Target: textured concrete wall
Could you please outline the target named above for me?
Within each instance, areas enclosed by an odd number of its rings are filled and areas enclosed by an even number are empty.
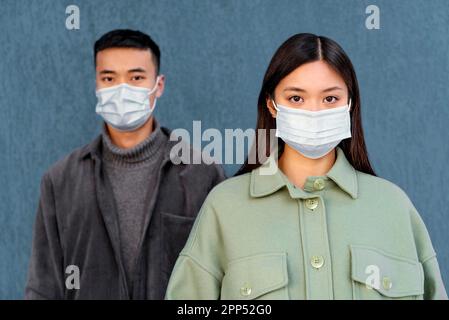
[[[158,103],[156,115],[167,127],[192,129],[192,121],[201,119],[203,128],[254,128],[257,96],[263,74],[274,51],[288,36],[300,32],[313,32],[331,37],[343,46],[355,65],[361,87],[364,125],[369,152],[377,173],[402,187],[408,194],[420,212],[427,225],[437,251],[444,278],[449,283],[448,221],[449,187],[447,164],[449,157],[449,2],[445,0],[363,1],[359,0],[337,1],[202,0],[126,1],[33,1],[1,0],[0,5],[0,283],[0,298],[20,298],[23,292],[30,250],[31,233],[38,197],[40,177],[51,164],[74,148],[85,144],[98,133],[100,121],[94,112],[95,101],[92,44],[101,34],[115,28],[135,28],[149,33],[160,45],[162,52],[162,72],[168,77],[165,95]],[[80,30],[70,31],[65,28],[65,8],[75,3],[81,11]],[[371,3],[380,7],[380,30],[367,30],[365,26],[365,9]],[[230,175],[238,168],[234,165],[225,167]]]

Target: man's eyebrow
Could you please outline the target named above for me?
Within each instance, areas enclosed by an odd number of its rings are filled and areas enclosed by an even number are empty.
[[[147,71],[143,68],[138,67],[140,68],[135,68],[128,70],[128,73],[139,72],[145,72]]]
[[[101,71],[100,70],[99,74],[116,74],[116,72],[112,70],[108,70],[106,69]]]

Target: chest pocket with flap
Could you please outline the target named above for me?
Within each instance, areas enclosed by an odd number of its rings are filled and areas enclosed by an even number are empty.
[[[405,258],[385,252],[376,248],[365,246],[351,246],[351,274],[354,299],[421,299],[424,292],[424,275],[422,265],[419,261]]]
[[[288,288],[287,257],[286,253],[268,253],[264,254],[259,254],[241,258],[231,261],[228,266],[222,281],[221,295],[221,299],[225,300],[242,299],[246,300],[257,299],[288,299]]]

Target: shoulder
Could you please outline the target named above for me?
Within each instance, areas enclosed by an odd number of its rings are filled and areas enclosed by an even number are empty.
[[[396,207],[407,209],[414,209],[413,204],[406,192],[402,188],[396,184],[386,179],[376,176],[361,172],[356,170],[358,185],[358,190],[360,198],[371,198],[380,204],[393,205]]]
[[[66,180],[75,178],[81,174],[83,168],[87,165],[86,158],[91,150],[92,151],[100,142],[101,136],[97,136],[94,140],[87,144],[83,146],[79,147],[75,149],[58,160],[50,166],[44,174],[43,179],[49,179],[53,184],[58,184]]]
[[[200,159],[197,161],[186,161],[185,164],[190,170],[194,170],[195,174],[220,182],[222,181],[227,177],[222,166],[220,163],[205,153],[196,149],[189,145],[187,147],[192,158],[195,159]]]
[[[217,217],[223,215],[230,217],[240,212],[242,208],[246,208],[251,200],[249,189],[251,174],[247,173],[245,174],[233,177],[227,179],[214,186],[208,194],[203,204],[200,215],[212,215]]]
[[[237,201],[249,198],[249,190],[251,175],[251,173],[246,173],[241,175],[232,177],[220,183],[213,188],[209,194],[208,199],[211,203],[220,203],[224,201],[230,201],[228,200]]]
[[[372,201],[375,205],[376,211],[381,220],[393,222],[397,229],[398,235],[401,229],[401,223],[412,233],[417,249],[420,261],[423,262],[436,255],[428,230],[422,217],[414,205],[412,201],[403,189],[397,185],[385,179],[362,173],[357,171],[361,187],[363,189],[373,197]]]
[[[187,170],[195,172],[196,175],[203,178],[209,178],[212,180],[219,182],[225,179],[226,177],[224,170],[220,163],[202,151],[195,148],[184,139],[179,134],[165,127],[160,127],[166,137],[167,141],[165,153],[169,158],[173,165],[183,165]]]
[[[224,225],[228,225],[234,223],[238,217],[241,211],[247,204],[250,197],[249,192],[250,172],[242,175],[229,178],[223,181],[212,188],[202,205],[191,232],[191,236],[183,252],[191,251],[197,237],[199,233],[207,235],[205,238],[211,239],[217,235],[217,231],[221,229]]]

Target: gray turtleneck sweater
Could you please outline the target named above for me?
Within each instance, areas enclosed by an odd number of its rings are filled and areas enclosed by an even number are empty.
[[[136,263],[140,241],[142,236],[144,223],[146,216],[151,214],[151,212],[146,212],[144,207],[147,198],[153,191],[157,182],[157,176],[159,167],[163,154],[163,147],[167,139],[161,130],[159,125],[154,119],[154,129],[150,136],[134,147],[129,149],[122,149],[113,144],[105,126],[102,133],[103,147],[103,160],[106,174],[111,182],[118,215],[122,257],[123,257],[128,286],[132,293],[132,283],[134,267]]]

